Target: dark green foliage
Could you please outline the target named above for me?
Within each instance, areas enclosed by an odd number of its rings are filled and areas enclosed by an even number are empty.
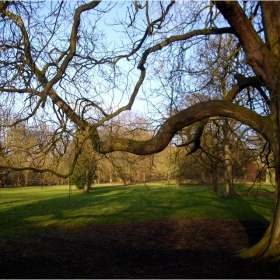
[[[68,178],[68,181],[70,185],[74,185],[79,189],[83,189],[85,185],[86,181],[86,170],[82,169],[75,169],[74,173]]]

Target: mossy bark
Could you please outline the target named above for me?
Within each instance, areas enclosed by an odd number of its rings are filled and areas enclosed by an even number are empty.
[[[280,208],[279,204],[280,172],[280,109],[280,81],[279,77],[280,73],[280,23],[279,19],[280,9],[280,2],[264,1],[260,3],[262,14],[262,22],[264,27],[265,39],[265,43],[254,28],[252,24],[237,1],[217,1],[216,5],[225,18],[234,30],[246,54],[247,63],[251,66],[258,78],[270,93],[270,98],[268,103],[270,108],[270,114],[267,118],[267,122],[263,124],[263,131],[259,131],[270,143],[274,155],[275,175],[275,182],[276,186],[274,215],[270,225],[262,239],[254,246],[242,252],[239,256],[246,257],[256,257],[279,258],[280,254]]]

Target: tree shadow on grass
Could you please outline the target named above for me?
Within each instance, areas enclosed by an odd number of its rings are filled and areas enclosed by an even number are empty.
[[[71,231],[65,230],[40,232],[35,235],[29,235],[30,239],[41,239],[41,242],[33,243],[15,243],[9,248],[3,248],[2,253],[9,252],[5,259],[0,256],[0,264],[1,278],[42,278],[46,279],[50,278],[104,278],[108,279],[117,278],[158,278],[162,279],[171,278],[188,279],[203,278],[207,279],[252,278],[276,278],[277,273],[274,267],[269,267],[258,261],[242,260],[233,256],[231,252],[236,246],[236,242],[241,235],[236,236],[235,231],[239,224],[228,222],[219,229],[219,222],[189,220],[182,223],[178,221],[167,221],[149,222],[126,225],[117,225],[89,226],[85,228],[77,228]],[[224,234],[228,234],[228,239],[219,237]]]
[[[235,194],[232,198],[225,198],[219,199],[221,206],[232,213],[238,220],[246,231],[248,238],[248,248],[256,244],[262,238],[270,223],[270,222],[251,207],[253,202],[248,200],[246,196],[243,196]],[[273,212],[273,202],[269,206],[268,202],[267,204],[261,207],[269,208]],[[256,199],[254,203],[259,203]]]
[[[14,214],[9,210],[0,214],[0,219],[8,227],[8,221],[9,215],[15,226],[10,228],[11,234],[7,235],[1,247],[0,266],[0,278],[276,278],[278,271],[260,262],[248,260],[244,260],[234,257],[236,251],[259,240],[260,232],[259,224],[268,222],[255,211],[247,200],[241,197],[235,197],[231,200],[219,199],[217,207],[225,211],[229,211],[239,220],[234,222],[209,219],[187,217],[174,220],[170,219],[175,211],[179,212],[187,208],[194,212],[210,206],[212,202],[217,204],[217,198],[205,195],[201,189],[191,189],[187,192],[183,189],[175,193],[168,190],[167,194],[159,192],[143,193],[134,188],[122,187],[95,188],[90,195],[82,194],[71,197],[57,197],[13,207]],[[244,218],[244,212],[250,217],[249,221]],[[256,223],[253,230],[252,224],[251,219]],[[245,241],[248,234],[249,242]],[[74,216],[67,212],[74,212]],[[27,229],[22,230],[21,225]],[[142,223],[139,215],[143,218]]]
[[[143,191],[144,188],[139,187],[113,186],[115,187],[108,186],[94,188],[89,195],[80,193],[72,197],[56,197],[37,201],[35,200],[25,204],[13,207],[14,210],[8,210],[0,213],[0,218],[7,231],[12,231],[13,227],[17,228],[21,225],[27,228],[45,227],[55,225],[62,225],[66,227],[84,226],[94,223],[110,223],[114,224],[123,223],[130,223],[140,221],[174,218],[182,218],[176,214],[182,212],[185,216],[186,210],[189,212],[186,218],[203,217],[203,213],[208,214],[212,212],[212,215],[215,219],[215,207],[221,208],[222,210],[231,212],[238,220],[242,225],[246,231],[248,236],[248,246],[252,246],[261,239],[269,223],[264,217],[256,212],[251,206],[252,202],[240,196],[236,195],[231,199],[219,199],[214,196],[205,195],[205,187],[180,188],[175,192],[169,188],[164,190],[164,192],[159,191],[153,192]],[[213,203],[218,206],[212,206]]]

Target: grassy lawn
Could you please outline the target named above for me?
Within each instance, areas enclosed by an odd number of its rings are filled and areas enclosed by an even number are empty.
[[[0,240],[4,237],[50,227],[61,228],[83,227],[94,224],[126,224],[163,219],[198,218],[205,218],[232,221],[236,220],[243,221],[251,220],[268,221],[272,218],[274,191],[273,187],[266,185],[259,189],[254,187],[247,193],[248,187],[236,187],[238,194],[229,199],[220,199],[212,192],[210,187],[194,185],[184,186],[168,186],[152,185],[148,188],[142,185],[124,186],[104,186],[94,186],[89,195],[73,188],[72,197],[68,196],[68,186],[25,187],[19,188],[0,188],[0,217],[1,225]]]
[[[235,257],[235,253],[258,242],[273,215],[274,194],[272,186],[263,186],[259,189],[254,187],[247,193],[248,187],[236,187],[237,194],[229,199],[222,199],[212,192],[210,187],[194,185],[180,186],[169,186],[154,184],[147,187],[143,185],[123,186],[118,185],[114,186],[110,185],[94,186],[90,194],[85,194],[80,190],[73,189],[72,197],[69,197],[68,186],[27,187],[17,188],[0,188],[0,219],[1,223],[0,240],[0,278],[25,279],[54,279],[134,278],[148,279],[161,278],[223,279],[232,278],[237,279],[278,278],[279,271],[277,265],[269,265],[265,262],[246,261]]]

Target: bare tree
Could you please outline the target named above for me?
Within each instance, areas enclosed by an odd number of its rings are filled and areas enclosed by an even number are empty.
[[[111,173],[106,176],[110,178],[110,182],[121,180],[125,185],[131,182],[140,181],[144,181],[150,177],[152,170],[150,163],[151,161],[151,156],[142,156],[134,155],[130,153],[120,152],[116,152],[105,156],[106,157],[99,161],[100,169],[106,171],[103,165],[107,166],[107,172]],[[141,115],[131,112],[126,111],[111,120],[105,127],[105,124],[99,134],[106,135],[111,135],[112,138],[117,136],[130,138],[131,139],[149,139],[151,135],[148,128],[149,124],[143,119]],[[108,169],[108,162],[110,166]]]
[[[118,151],[124,151],[140,155],[147,155],[162,151],[179,131],[188,126],[214,116],[230,117],[246,124],[263,136],[270,144],[274,158],[276,189],[275,215],[263,239],[242,255],[252,256],[279,257],[280,219],[279,191],[280,181],[280,118],[279,114],[280,98],[279,76],[280,70],[279,56],[280,52],[279,36],[280,32],[280,2],[244,2],[242,7],[238,2],[229,1],[205,2],[157,2],[111,3],[95,1],[90,2],[80,1],[45,2],[5,1],[0,4],[1,17],[0,24],[0,77],[1,107],[5,109],[14,108],[16,113],[12,122],[1,122],[1,127],[10,127],[25,122],[32,129],[44,123],[52,127],[52,135],[43,143],[37,142],[35,147],[45,154],[52,153],[57,161],[68,152],[67,142],[76,137],[78,141],[73,154],[72,164],[68,174],[58,174],[67,178],[72,172],[84,141],[91,138],[93,149],[102,154]],[[163,109],[163,101],[158,99],[164,90],[155,79],[163,65],[167,65],[175,78],[183,80],[185,85],[189,85],[186,93],[196,89],[192,83],[191,69],[194,73],[198,65],[192,63],[192,51],[197,50],[199,45],[207,44],[210,36],[221,36],[225,37],[231,35],[237,42],[229,47],[239,50],[230,58],[237,61],[242,60],[242,65],[236,73],[232,73],[232,81],[227,88],[227,93],[223,100],[209,94],[205,100],[184,109],[178,108],[178,112],[172,116]],[[109,135],[100,135],[99,128],[121,112],[131,109],[141,97],[149,104],[153,103],[155,127],[159,125],[150,139],[141,140]],[[6,167],[11,169],[22,168],[11,162],[7,154],[2,153],[5,143],[1,143],[1,156]],[[57,171],[50,167],[42,167],[35,160],[27,169],[38,171],[50,171],[58,175]],[[239,97],[249,100],[248,104],[238,103]],[[246,94],[247,87],[255,87],[253,93]],[[84,131],[82,139],[75,136],[80,130]],[[201,134],[201,130],[195,134],[198,140]],[[112,32],[117,32],[117,37],[113,38]]]

